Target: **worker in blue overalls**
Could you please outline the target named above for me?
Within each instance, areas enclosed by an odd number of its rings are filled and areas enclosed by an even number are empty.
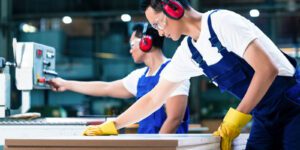
[[[102,134],[108,134],[129,124],[131,124],[145,117],[165,103],[164,98],[178,86],[182,81],[194,76],[205,75],[223,91],[227,91],[239,98],[241,101],[237,108],[230,108],[223,120],[220,126],[214,135],[222,137],[221,148],[227,150],[231,149],[231,143],[240,133],[241,129],[253,118],[253,122],[246,149],[260,149],[264,150],[285,149],[292,150],[299,149],[300,145],[300,94],[299,71],[296,61],[292,58],[286,55],[255,25],[245,18],[231,11],[225,10],[214,10],[203,13],[197,11],[192,8],[186,0],[142,0],[142,7],[148,20],[160,35],[177,40],[183,35],[187,36],[177,49],[171,61],[162,74],[159,82],[155,88],[113,121],[109,121],[98,127]]]
[[[60,78],[56,78],[50,81],[54,91],[63,91],[68,90],[94,96],[107,96],[125,99],[133,97],[140,98],[152,90],[154,86],[158,83],[161,73],[171,60],[163,56],[162,50],[164,38],[159,36],[157,31],[146,23],[147,24],[138,24],[134,26],[132,35],[130,39],[131,50],[130,51],[135,63],[145,63],[146,67],[134,70],[134,71],[124,78],[120,80],[109,82],[104,82],[100,81],[90,82],[68,81]],[[187,105],[187,99],[189,92],[189,88],[190,84],[189,80],[185,80],[171,95],[166,98],[167,103],[154,112],[149,116],[139,122],[138,133],[144,134],[147,133],[188,133],[189,111]],[[84,135],[92,135],[85,131]]]

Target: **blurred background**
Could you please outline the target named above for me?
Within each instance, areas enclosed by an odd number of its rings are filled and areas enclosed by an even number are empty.
[[[0,0],[0,56],[7,58],[7,60],[13,60],[13,55],[11,42],[14,36],[21,42],[35,42],[51,46],[55,48],[57,53],[56,62],[56,70],[61,78],[72,80],[90,81],[95,80],[110,81],[123,78],[134,69],[144,66],[134,64],[129,51],[129,40],[132,26],[136,23],[146,21],[144,15],[139,9],[139,0]],[[298,59],[300,55],[299,51],[300,33],[300,0],[191,0],[191,5],[197,10],[204,12],[213,9],[219,8],[232,10],[239,13],[253,22],[279,46],[284,51],[290,55]],[[116,116],[128,108],[134,101],[134,99],[122,100],[104,97],[92,97],[71,92],[57,93],[50,91],[39,91],[31,91],[32,101],[32,106],[31,111],[37,112],[41,112],[43,117],[66,117],[111,115]],[[189,99],[189,103],[192,123],[201,123],[207,126],[214,120],[219,121],[225,114],[230,106],[235,107],[239,102],[227,93],[222,93],[211,83],[204,77],[191,78],[191,86]],[[165,41],[164,52],[167,57],[172,57],[173,54],[180,42],[176,42],[166,39]],[[12,100],[13,107],[18,108],[20,105],[20,93],[13,85]]]

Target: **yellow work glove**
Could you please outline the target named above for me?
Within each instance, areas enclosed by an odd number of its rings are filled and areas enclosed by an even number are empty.
[[[214,136],[220,136],[221,138],[221,150],[231,150],[232,141],[240,134],[241,130],[252,118],[252,116],[248,114],[245,114],[236,110],[232,108],[230,108],[223,120],[223,121],[218,129],[218,130],[213,133]]]
[[[83,133],[84,136],[89,136],[106,135],[117,135],[118,133],[118,132],[113,121],[107,121],[102,124],[100,125],[91,125],[86,128]]]

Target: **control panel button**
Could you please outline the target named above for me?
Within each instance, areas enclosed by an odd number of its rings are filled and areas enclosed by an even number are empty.
[[[37,57],[41,57],[43,55],[43,51],[39,49],[37,49],[36,53]]]
[[[43,61],[43,64],[48,67],[51,66],[51,62],[47,61]]]
[[[54,58],[54,54],[51,52],[47,52],[46,55],[46,57],[50,59]]]
[[[45,77],[42,77],[38,78],[38,83],[46,83],[46,78]]]

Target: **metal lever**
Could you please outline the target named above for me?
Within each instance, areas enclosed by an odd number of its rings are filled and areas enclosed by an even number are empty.
[[[44,73],[50,75],[57,77],[58,75],[58,73],[54,71],[50,70],[43,70]]]
[[[1,69],[5,68],[6,64],[6,60],[2,57],[0,57],[0,69]]]
[[[0,69],[2,69],[6,67],[7,66],[11,66],[15,67],[17,65],[14,63],[12,63],[5,60],[5,58],[1,57],[0,58]]]
[[[24,44],[22,45],[21,58],[19,61],[21,61],[19,63],[17,62],[18,60],[16,52],[17,52],[17,39],[15,38],[13,38],[12,44],[14,56],[14,63],[17,68],[20,68],[23,60],[23,57],[25,49],[25,45]]]

